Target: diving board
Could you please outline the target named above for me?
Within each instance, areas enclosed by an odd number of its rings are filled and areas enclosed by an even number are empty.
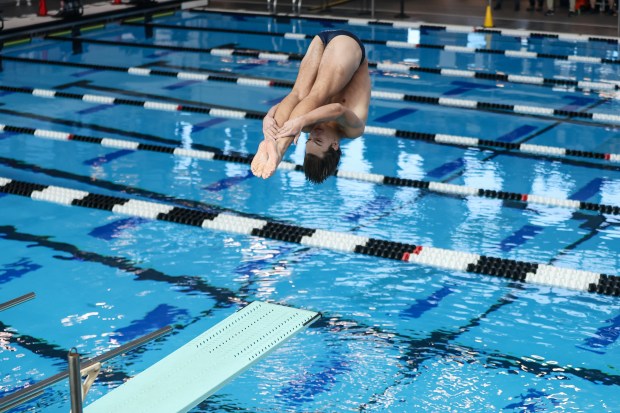
[[[321,317],[320,313],[273,304],[255,301],[236,312],[122,385],[86,407],[84,411],[88,413],[141,413],[160,413],[187,412],[288,339]]]

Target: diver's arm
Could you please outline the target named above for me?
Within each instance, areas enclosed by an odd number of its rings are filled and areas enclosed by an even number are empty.
[[[360,136],[364,128],[364,122],[351,110],[339,103],[331,103],[320,107],[313,110],[308,113],[289,120],[280,128],[276,136],[277,139],[288,137],[294,137],[295,144],[301,132],[304,128],[318,123],[330,121],[336,121],[341,127],[346,137],[355,137]]]
[[[268,138],[275,139],[278,129],[278,127],[274,117],[279,104],[277,104],[271,107],[263,119],[263,134],[266,139]]]

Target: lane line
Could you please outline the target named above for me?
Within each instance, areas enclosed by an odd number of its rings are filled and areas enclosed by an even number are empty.
[[[469,187],[460,185],[438,182],[395,177],[361,172],[337,170],[334,175],[341,178],[402,187],[411,187],[451,196],[466,197],[472,196],[498,199],[527,204],[534,204],[561,207],[576,210],[592,211],[604,214],[615,215],[620,215],[620,206],[599,204],[576,199],[563,199],[530,194],[525,194]],[[251,164],[254,154],[243,156],[191,149],[180,147],[168,147],[123,140],[106,138],[99,138],[56,131],[21,127],[17,126],[0,124],[0,131],[6,131],[15,133],[26,134],[41,138],[59,141],[74,141],[100,145],[105,147],[136,151],[147,151],[202,160],[216,160],[246,164]],[[303,171],[303,166],[284,161],[278,166],[278,170],[295,171]]]
[[[82,191],[78,193],[68,188],[37,184],[0,177],[0,192],[65,205],[80,206],[161,221],[172,222],[214,230],[255,236],[344,252],[398,260],[450,270],[504,278],[521,282],[538,284],[607,295],[620,296],[620,277],[616,276],[543,264],[491,257],[458,251],[391,241],[351,234],[279,223],[265,219],[244,217],[223,213],[200,211],[179,207],[170,209],[168,205],[145,201],[138,202],[133,199],[89,193]]]
[[[457,53],[472,54],[480,54],[503,55],[507,57],[526,59],[548,59],[595,64],[620,64],[620,59],[601,58],[592,56],[578,55],[564,55],[517,50],[492,49],[450,45],[441,45],[388,40],[360,39],[363,43],[368,44],[386,46],[390,48],[442,50]],[[146,23],[140,24],[136,23],[126,22],[125,25],[146,27],[151,28],[162,28],[176,30],[188,30],[194,32],[218,32],[233,33],[279,37],[286,39],[299,40],[310,40],[317,34],[289,33],[267,32],[262,31],[250,30],[183,26],[158,23]]]

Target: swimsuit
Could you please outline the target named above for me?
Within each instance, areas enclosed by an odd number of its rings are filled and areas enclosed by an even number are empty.
[[[326,47],[331,40],[338,36],[342,35],[347,36],[351,38],[357,42],[360,47],[362,55],[360,62],[360,66],[362,64],[365,58],[365,49],[363,44],[361,40],[354,34],[348,31],[344,30],[327,30],[320,32],[317,36],[320,38],[324,45]]]

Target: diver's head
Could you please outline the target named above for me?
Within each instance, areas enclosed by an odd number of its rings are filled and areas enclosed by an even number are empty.
[[[304,171],[307,179],[314,183],[321,183],[326,180],[328,176],[332,175],[336,169],[341,156],[341,151],[339,145],[340,135],[337,127],[326,123],[321,123],[314,126],[310,131],[306,145],[306,154],[304,160]]]

